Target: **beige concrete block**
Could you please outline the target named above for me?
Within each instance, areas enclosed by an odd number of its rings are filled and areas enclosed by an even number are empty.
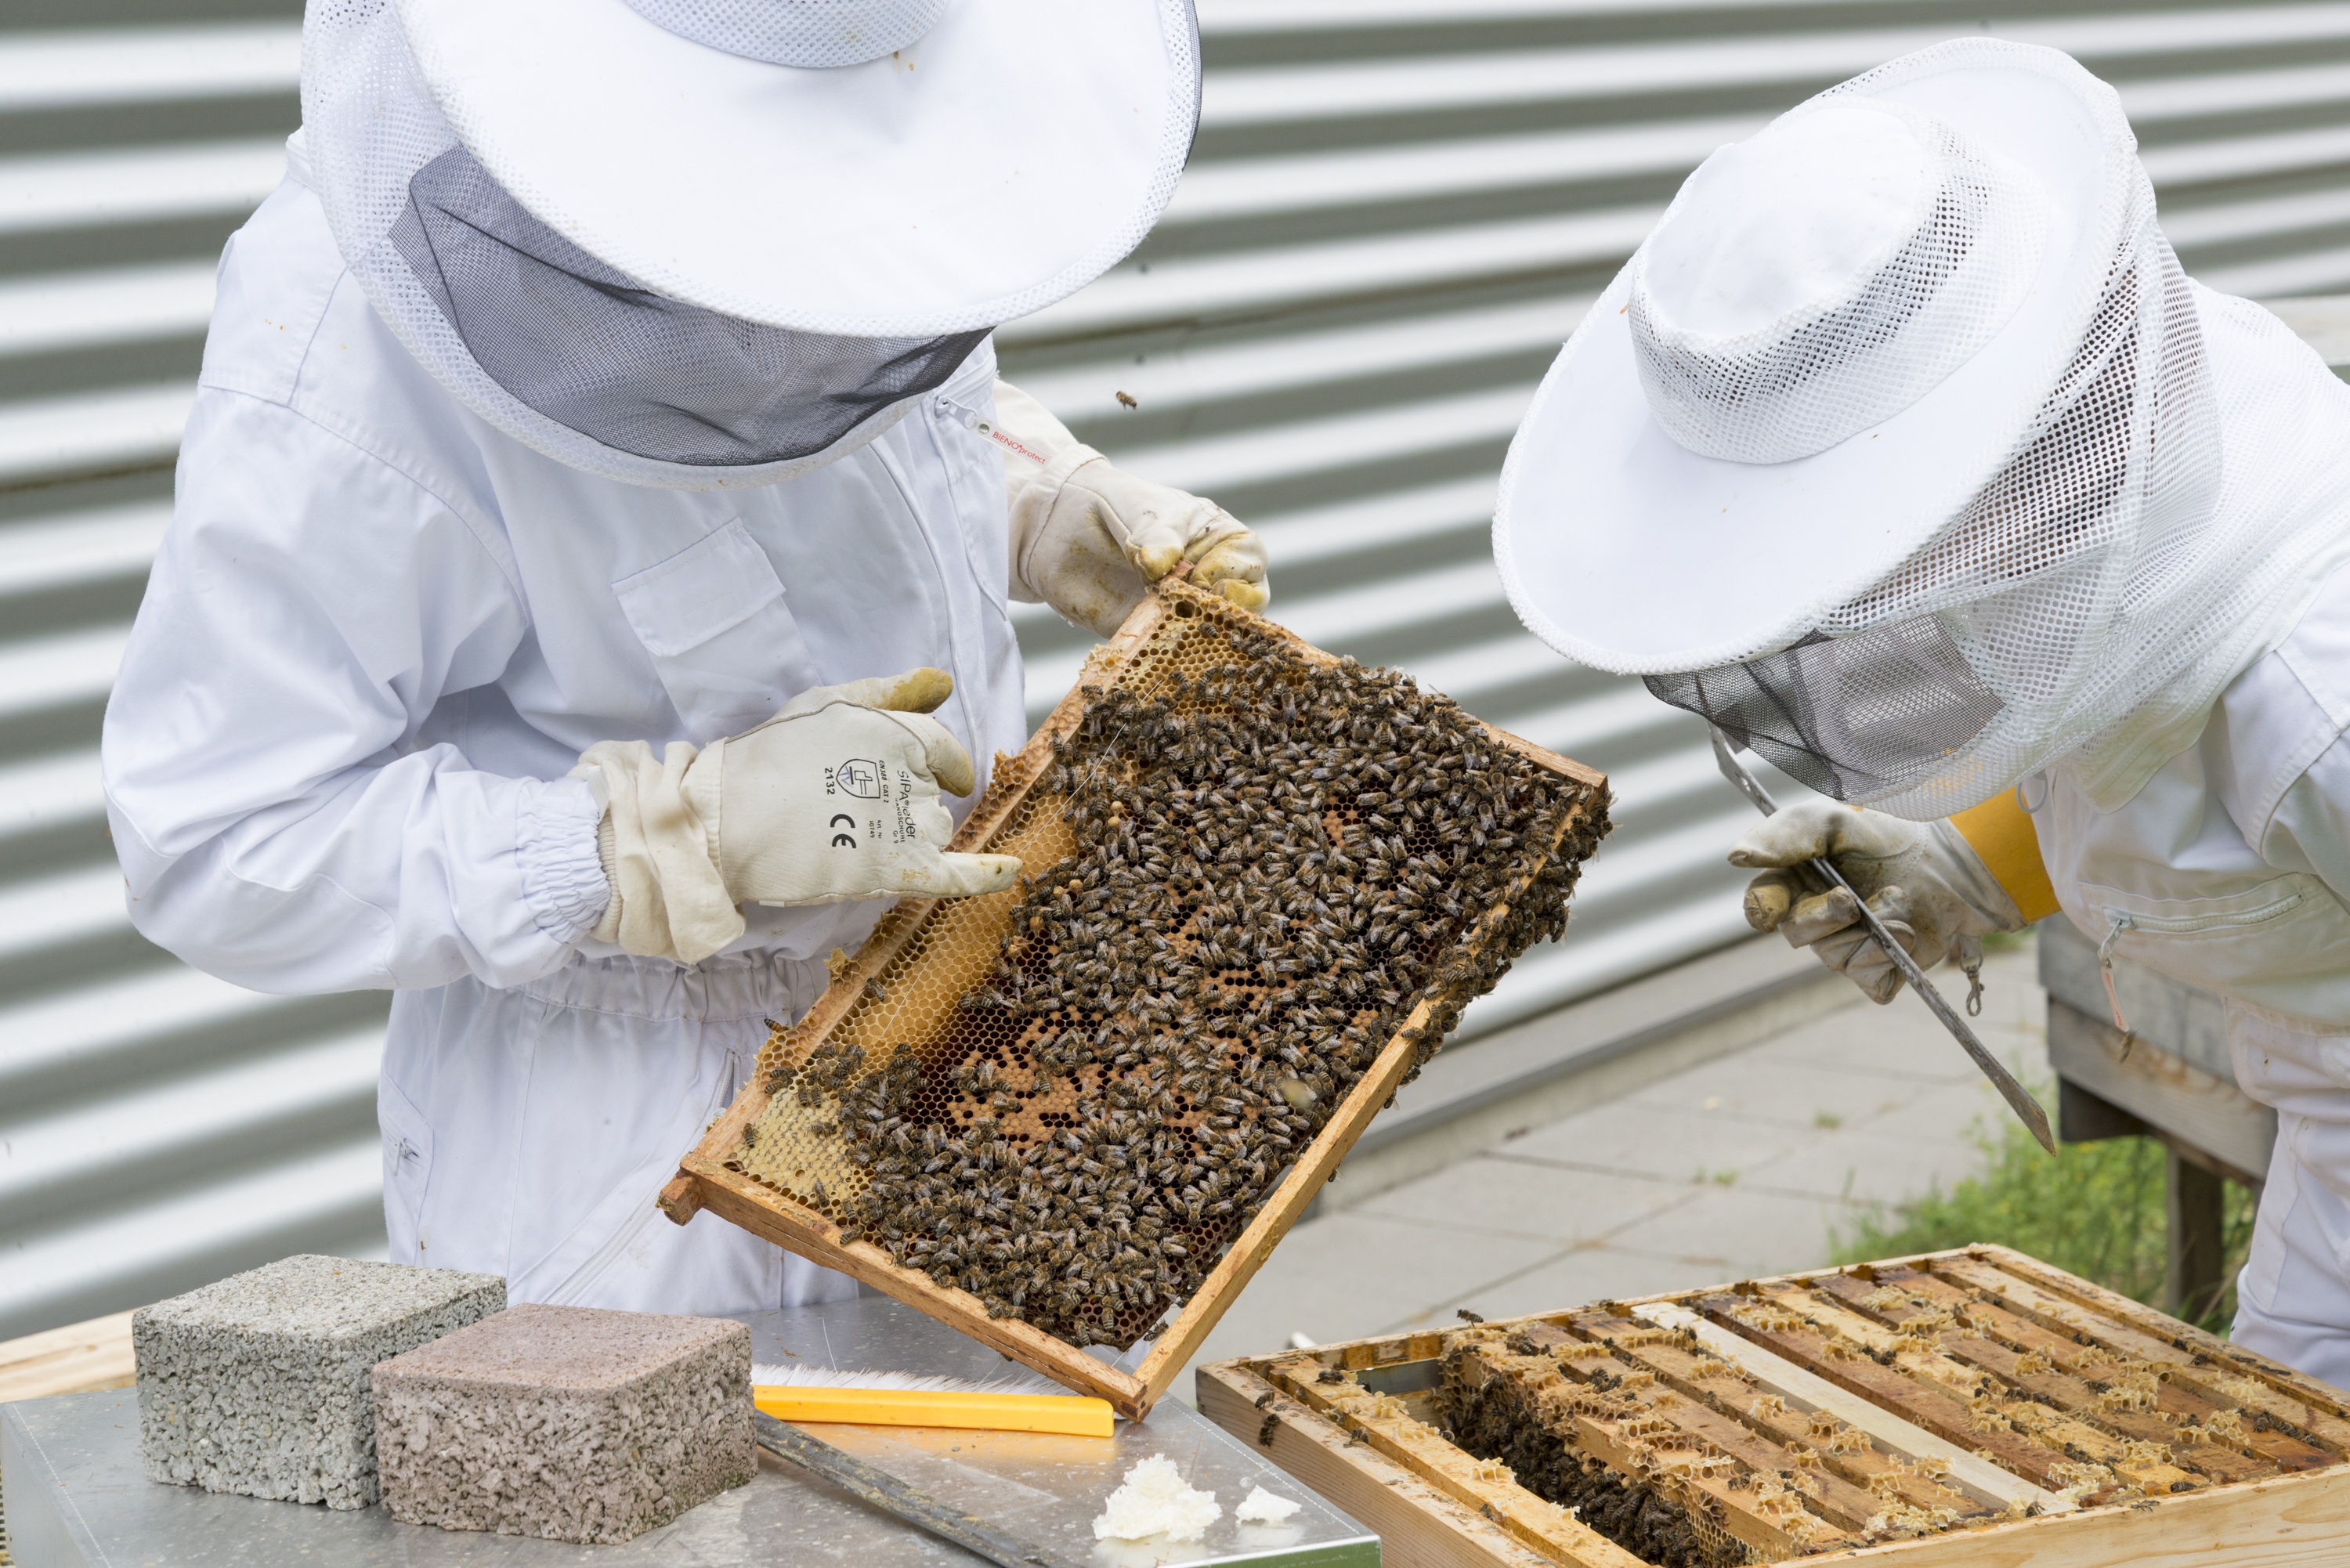
[[[585,1542],[622,1542],[670,1521],[721,1490],[746,1483],[754,1475],[749,1330],[735,1321],[524,1304],[379,1366],[374,1374],[377,1444],[386,1510],[402,1522]]]

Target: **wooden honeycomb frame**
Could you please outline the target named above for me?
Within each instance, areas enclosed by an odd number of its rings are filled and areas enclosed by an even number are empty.
[[[766,1176],[743,1168],[744,1129],[772,1128],[793,1118],[765,1087],[768,1070],[779,1062],[796,1065],[827,1038],[848,1038],[878,1007],[899,1015],[885,1033],[916,1037],[925,1025],[904,1018],[910,1008],[946,1008],[991,972],[1017,891],[967,900],[907,899],[895,906],[800,1023],[771,1040],[749,1085],[687,1156],[660,1199],[664,1212],[680,1224],[704,1208],[789,1250],[868,1283],[1074,1389],[1105,1398],[1129,1418],[1144,1417],[1411,1069],[1419,1032],[1443,999],[1424,995],[1254,1217],[1241,1229],[1131,1374],[1016,1318],[991,1318],[978,1297],[899,1265],[871,1241],[846,1242],[816,1189],[795,1182],[810,1166],[787,1168],[772,1132],[758,1146],[779,1156]],[[1141,604],[1117,635],[1091,654],[1076,686],[1016,757],[998,757],[989,787],[954,837],[953,849],[1018,853],[1038,872],[1067,852],[1068,833],[1055,815],[1028,810],[1031,795],[1052,763],[1053,741],[1074,731],[1087,710],[1086,690],[1148,686],[1199,620],[1282,636],[1307,660],[1330,665],[1335,658],[1189,584],[1168,582]],[[1582,789],[1582,802],[1561,817],[1561,839],[1607,795],[1605,775],[1489,726],[1496,741]],[[831,1169],[830,1154],[794,1129],[793,1158],[816,1148],[813,1164]],[[1487,929],[1507,912],[1503,904],[1484,915]]]
[[[1574,1415],[1575,1449],[1705,1511],[1755,1560],[1908,1568],[2133,1568],[2192,1562],[2201,1568],[2272,1568],[2350,1560],[2350,1395],[2013,1251],[1981,1247],[1210,1364],[1198,1371],[1199,1408],[1379,1532],[1398,1558],[1472,1568],[1642,1568],[1645,1561],[1450,1441],[1428,1422],[1432,1396],[1409,1390],[1454,1350],[1534,1386],[1508,1342],[1539,1353],[1554,1389],[1627,1388],[1643,1407],[1630,1422],[1595,1409]],[[1875,1544],[1834,1519],[1882,1502],[1887,1489],[1919,1508],[1941,1501],[1965,1515],[1955,1528]],[[2147,1495],[2067,1498],[2041,1483],[2068,1473],[2063,1444],[2128,1458],[2115,1464]],[[2012,1408],[2044,1411],[2047,1428],[2038,1439],[1967,1420],[1968,1398],[1951,1388],[1979,1376]],[[1814,1492],[1801,1525],[1788,1529],[1788,1494],[1755,1483],[1806,1447]],[[1926,1326],[1887,1292],[1966,1305],[1960,1324]],[[2141,1399],[2116,1397],[2131,1367],[2148,1386]]]

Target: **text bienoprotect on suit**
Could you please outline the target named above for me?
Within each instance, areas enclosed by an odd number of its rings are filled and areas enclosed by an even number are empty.
[[[1494,530],[1497,562],[1521,618],[1561,653],[1645,681],[1820,794],[1748,832],[1731,858],[1758,868],[1747,910],[1887,1001],[1900,979],[1857,926],[1849,894],[1805,886],[1794,867],[1827,855],[1927,965],[2060,909],[2105,950],[2225,995],[2238,1081],[2279,1113],[2279,1137],[2240,1294],[2237,1339],[2337,1385],[2350,1380],[2350,389],[2268,312],[2185,278],[2157,223],[2154,196],[2115,92],[2057,51],[1970,37],[1899,58],[1825,93],[1706,161],[1559,355],[1511,450]]]
[[[943,855],[953,823],[1025,732],[1008,598],[1040,600],[1097,628],[1179,562],[1243,605],[1265,602],[1262,545],[1214,504],[1118,472],[1011,388],[998,410],[991,328],[1073,293],[1133,248],[1165,205],[1190,148],[1200,91],[1197,34],[1185,0],[849,0],[770,5],[669,0],[316,0],[304,22],[303,111],[284,182],[230,243],[179,470],[175,508],[107,716],[103,756],[109,817],[140,930],[213,974],[276,992],[394,989],[380,1100],[392,1258],[506,1275],[512,1299],[681,1313],[742,1313],[853,1294],[854,1285],[729,1226],[659,1221],[654,1194],[743,1081],[772,1022],[795,1019],[895,895],[1003,887],[1004,857]]]

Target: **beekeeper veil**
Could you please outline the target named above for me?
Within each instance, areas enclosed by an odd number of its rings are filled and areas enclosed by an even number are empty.
[[[305,25],[302,92],[307,159],[341,254],[380,314],[439,381],[497,429],[576,468],[629,483],[691,490],[770,483],[856,449],[949,377],[994,326],[1064,297],[1116,263],[1146,234],[1170,195],[1196,125],[1200,64],[1190,0],[310,0]]]
[[[1631,674],[1825,794],[1926,819],[1979,804],[2063,757],[2093,799],[2117,805],[2193,737],[2217,693],[2284,632],[2350,535],[2350,391],[2266,312],[2188,281],[2157,225],[2154,197],[2115,93],[2061,52],[1970,38],[1907,56],[1820,96],[1703,164],[1560,355],[1512,447],[1495,524],[1495,552],[1514,606],[1530,628],[1569,657]]]

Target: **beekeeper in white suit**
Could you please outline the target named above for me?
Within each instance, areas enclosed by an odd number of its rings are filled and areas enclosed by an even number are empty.
[[[193,964],[244,985],[282,992],[395,990],[379,1099],[393,1258],[505,1274],[513,1299],[693,1313],[737,1313],[853,1293],[852,1285],[723,1223],[659,1221],[655,1192],[744,1078],[772,1020],[796,1017],[894,896],[1000,890],[1017,862],[941,851],[995,754],[1024,742],[1021,665],[1004,600],[1041,598],[1101,632],[1179,560],[1243,605],[1264,602],[1263,548],[1214,505],[1115,470],[994,375],[990,328],[1070,294],[1131,250],[1168,201],[1192,140],[1198,40],[1184,0],[314,0],[304,27],[303,127],[285,182],[230,244],[179,472],[176,506],[106,720],[106,796],[138,928]]]
[[[2157,226],[2154,197],[2115,93],[2058,52],[1970,38],[1903,57],[1818,97],[1704,163],[1558,358],[1511,451],[1494,534],[1501,573],[1525,624],[1565,655],[1646,681],[1825,795],[1748,832],[1731,858],[1762,870],[1746,895],[1750,919],[1811,949],[1883,1002],[1900,981],[1857,927],[1849,897],[1804,885],[1789,867],[1826,854],[1928,963],[2059,909],[2106,950],[2225,994],[2238,1078],[2279,1112],[2279,1137],[2240,1294],[2239,1342],[2338,1385],[2350,1385],[2350,390],[2268,313],[2186,280]]]

